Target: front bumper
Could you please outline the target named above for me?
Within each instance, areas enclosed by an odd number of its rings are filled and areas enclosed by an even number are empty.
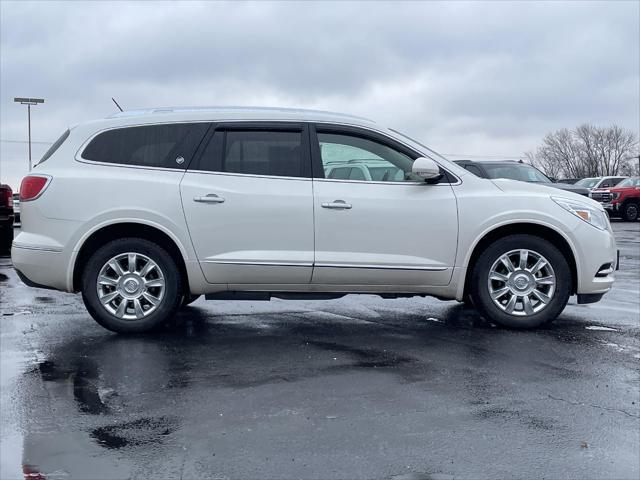
[[[610,216],[618,216],[620,213],[620,204],[621,203],[618,202],[614,203],[602,203],[603,208],[608,212]]]
[[[613,233],[610,229],[600,230],[582,221],[573,232],[575,241],[575,253],[577,280],[577,295],[604,294],[610,290],[615,280],[614,273],[618,263],[618,251]]]

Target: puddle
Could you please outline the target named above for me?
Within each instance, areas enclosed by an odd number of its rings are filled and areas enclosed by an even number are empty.
[[[45,296],[37,296],[33,298],[36,302],[43,303],[54,303],[55,300],[51,297]]]
[[[109,449],[118,449],[130,446],[137,446],[163,442],[165,438],[177,429],[177,422],[167,417],[160,417],[156,418],[144,418],[129,422],[113,425],[109,425],[97,428],[92,431],[90,435],[100,446]]]

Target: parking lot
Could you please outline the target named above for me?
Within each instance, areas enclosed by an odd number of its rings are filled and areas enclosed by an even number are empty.
[[[640,433],[640,223],[613,223],[621,254],[621,266],[613,291],[594,305],[575,305],[575,296],[561,317],[549,327],[533,331],[513,331],[496,328],[462,305],[428,298],[384,300],[374,296],[350,296],[333,301],[209,302],[199,300],[180,314],[180,326],[151,335],[121,336],[105,331],[89,317],[78,295],[28,288],[18,281],[8,257],[0,258],[1,435],[2,479],[21,478],[57,479],[150,478],[378,478],[405,479],[496,478],[638,478]]]

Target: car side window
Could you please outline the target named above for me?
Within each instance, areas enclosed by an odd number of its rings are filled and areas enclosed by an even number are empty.
[[[302,132],[298,131],[233,130],[228,131],[216,131],[201,155],[190,168],[194,170],[274,176],[297,177],[303,177]]]
[[[414,181],[411,172],[413,161],[410,157],[384,144],[365,138],[353,135],[329,133],[317,133],[320,150],[320,154],[326,178],[367,181],[390,182]]]
[[[152,167],[185,169],[209,127],[208,123],[184,123],[182,124],[164,124],[119,128],[106,131],[99,134],[89,143],[82,153],[83,159],[107,163]]]

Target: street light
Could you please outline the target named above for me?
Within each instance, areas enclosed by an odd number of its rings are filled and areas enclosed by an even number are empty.
[[[13,101],[28,106],[28,139],[29,161],[29,173],[32,169],[31,146],[31,133],[30,110],[32,105],[36,105],[42,103],[44,103],[44,99],[34,98],[28,98],[16,97]]]

